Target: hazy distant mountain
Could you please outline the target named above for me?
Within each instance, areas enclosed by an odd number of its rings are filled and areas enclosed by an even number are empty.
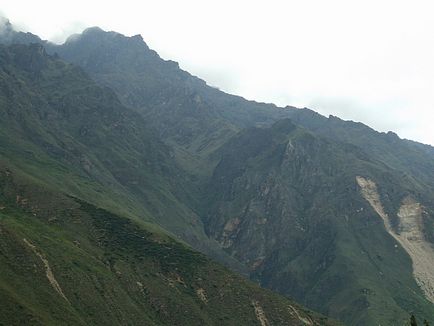
[[[15,166],[26,175],[54,191],[74,196],[59,202],[59,209],[65,209],[64,201],[87,201],[81,206],[94,212],[93,205],[104,208],[117,221],[126,221],[116,216],[125,216],[137,221],[144,221],[159,234],[167,231],[235,270],[245,273],[262,285],[297,300],[309,307],[353,325],[396,325],[408,320],[410,312],[428,320],[434,316],[434,151],[432,147],[401,139],[392,133],[379,133],[362,124],[324,117],[307,109],[279,108],[271,104],[257,103],[219,91],[181,69],[175,62],[163,60],[145,44],[140,36],[129,37],[91,27],[79,35],[73,35],[62,45],[53,45],[34,38],[19,43],[38,43],[44,46],[3,48],[2,116],[1,156],[6,165]],[[113,238],[117,249],[129,255],[134,238],[125,233],[120,240],[110,224],[104,224],[102,233],[109,234],[103,244]],[[261,320],[263,304],[252,300],[250,308],[240,301],[241,307]],[[168,269],[162,273],[170,286],[184,291],[183,285]],[[158,299],[158,321],[173,312],[164,299]],[[279,324],[280,315],[265,311],[269,321],[259,321],[261,325]],[[207,309],[206,317],[194,315],[192,320],[219,324]],[[207,289],[193,287],[202,302],[210,301]],[[125,262],[123,257],[111,271],[122,275]],[[24,207],[21,194],[12,192],[8,198],[20,198],[12,205]],[[56,224],[46,218],[51,234],[56,235]],[[5,44],[18,37],[16,32],[9,31]],[[251,320],[239,316],[223,324]],[[67,226],[68,237],[75,235],[75,227]],[[225,307],[219,305],[213,313],[220,316]],[[298,312],[288,308],[290,318],[299,317]],[[93,213],[83,223],[94,224]],[[220,279],[225,272],[219,269],[214,276]],[[87,251],[99,245],[92,240]],[[201,264],[193,260],[188,269]],[[126,278],[136,282],[128,270]],[[312,323],[302,317],[298,322]],[[73,64],[64,64],[58,57]],[[42,198],[37,196],[33,205]]]

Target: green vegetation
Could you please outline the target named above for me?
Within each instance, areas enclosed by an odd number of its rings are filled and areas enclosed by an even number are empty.
[[[241,133],[221,149],[222,158],[209,183],[209,192],[204,204],[207,232],[222,244],[230,254],[250,267],[252,277],[265,286],[294,298],[310,307],[354,325],[367,325],[378,323],[389,325],[404,323],[408,316],[407,311],[417,311],[418,315],[428,318],[434,314],[434,307],[424,296],[412,276],[412,264],[404,250],[396,246],[394,241],[384,230],[383,222],[362,197],[354,177],[361,175],[369,177],[377,181],[384,196],[383,203],[390,211],[390,215],[396,213],[404,196],[418,186],[405,178],[400,179],[387,166],[370,159],[356,148],[324,139],[296,126],[289,120],[281,120],[269,129],[253,128]]]
[[[116,323],[125,324],[258,324],[262,309],[271,325],[303,323],[303,309],[268,291],[259,288],[188,248],[188,244],[270,289],[350,325],[399,325],[407,323],[411,314],[432,323],[434,307],[414,280],[411,258],[386,230],[380,216],[361,195],[356,176],[376,181],[381,203],[396,233],[402,231],[397,214],[404,198],[410,196],[423,206],[423,237],[434,243],[434,151],[431,147],[400,139],[392,133],[378,133],[361,124],[323,117],[311,111],[251,102],[209,87],[201,80],[180,69],[176,63],[163,60],[137,36],[129,37],[93,28],[59,46],[46,43],[32,35],[10,32],[7,43],[40,43],[31,45],[0,46],[0,162],[2,166],[0,228],[7,235],[2,240],[1,296],[6,303],[0,313],[15,323],[70,324]],[[47,259],[69,303],[47,282],[39,254]],[[44,293],[42,302],[36,301],[36,293]],[[307,315],[321,323],[321,319],[306,311]],[[24,238],[37,249],[32,250]]]
[[[18,172],[3,167],[0,172],[0,235],[0,295],[2,303],[0,307],[0,325],[115,325],[119,324],[140,325],[250,325],[259,324],[255,312],[254,303],[260,306],[269,322],[274,325],[297,325],[302,323],[292,310],[296,309],[299,315],[320,325],[333,323],[269,291],[262,289],[167,236],[148,229],[130,219],[123,218],[91,204],[36,185]],[[56,289],[52,282],[58,283],[60,290]],[[47,268],[51,271],[51,280],[48,275]]]
[[[137,113],[122,106],[111,91],[97,86],[79,69],[47,55],[40,45],[15,45],[8,47],[0,46],[0,112],[1,116],[0,181],[0,325],[119,325],[219,325],[260,324],[256,310],[260,309],[270,323],[280,325],[302,324],[300,317],[319,324],[334,324],[285,298],[261,288],[194,251],[161,228],[158,224],[170,224],[188,237],[188,231],[199,227],[190,223],[195,216],[181,203],[183,178],[176,165],[172,164],[167,147],[158,141]],[[206,250],[208,243],[202,240],[201,245]],[[180,219],[189,215],[188,222]]]
[[[219,248],[205,236],[199,217],[189,206],[191,199],[189,181],[172,160],[170,149],[157,138],[143,117],[122,105],[111,90],[97,86],[81,69],[48,56],[41,46],[35,44],[30,46],[18,45],[0,48],[2,69],[0,73],[0,84],[4,91],[0,96],[0,113],[2,118],[0,122],[0,155],[11,164],[17,166],[37,180],[56,189],[86,200],[122,215],[160,225],[202,251],[219,257],[238,270],[243,268],[222,253],[215,253]]]

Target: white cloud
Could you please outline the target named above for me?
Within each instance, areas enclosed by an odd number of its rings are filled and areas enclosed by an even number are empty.
[[[364,122],[381,131],[393,130],[403,137],[434,144],[434,132],[431,126],[434,115],[434,21],[431,16],[434,8],[430,1],[371,0],[359,1],[344,0],[264,1],[194,1],[139,1],[125,0],[121,2],[107,1],[41,1],[3,0],[1,10],[14,23],[43,37],[59,42],[73,32],[79,32],[86,26],[98,25],[107,30],[115,30],[128,35],[142,34],[146,42],[164,57],[179,61],[183,68],[206,79],[209,83],[224,90],[253,99],[285,105],[307,106],[324,113]]]

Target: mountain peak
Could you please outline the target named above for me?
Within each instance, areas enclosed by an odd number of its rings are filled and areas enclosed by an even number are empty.
[[[7,18],[3,17],[0,17],[0,43],[6,44],[10,44],[14,43],[19,44],[23,44],[42,43],[43,41],[37,36],[29,32],[25,32],[17,31]]]
[[[8,19],[4,17],[0,17],[0,34],[1,34],[5,32],[9,32],[13,30],[12,25]]]
[[[73,34],[68,37],[65,42],[65,44],[76,41],[84,37],[89,36],[94,36],[106,33],[104,30],[97,26],[95,26],[87,28],[80,33]]]
[[[91,26],[93,27],[89,27],[85,29],[82,33],[82,34],[97,33],[105,33],[105,31],[101,28],[98,26]]]
[[[14,30],[12,25],[8,19],[3,17],[0,17],[0,38],[1,40],[5,39],[9,39],[13,33],[17,33]]]
[[[127,42],[132,43],[145,48],[149,50],[149,48],[141,35],[137,34],[130,37],[124,35],[120,33],[112,31],[106,31],[98,26],[94,26],[85,29],[81,34],[74,34],[67,38],[65,43],[67,44],[75,41],[85,39],[83,40],[94,39],[99,42],[103,41],[112,40],[118,42]]]

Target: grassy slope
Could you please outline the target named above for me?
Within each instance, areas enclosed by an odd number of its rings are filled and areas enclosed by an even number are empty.
[[[290,306],[295,307],[301,317],[315,320],[315,324],[333,324],[287,300],[240,277],[161,233],[156,233],[143,225],[121,217],[82,201],[34,183],[21,173],[4,166],[0,168],[0,270],[0,324],[9,325],[29,324],[34,325],[114,325],[118,324],[139,325],[258,325],[253,302],[258,302],[270,323],[274,325],[303,325]],[[65,297],[61,296],[50,284],[46,276],[46,268],[38,254],[46,259]]]

